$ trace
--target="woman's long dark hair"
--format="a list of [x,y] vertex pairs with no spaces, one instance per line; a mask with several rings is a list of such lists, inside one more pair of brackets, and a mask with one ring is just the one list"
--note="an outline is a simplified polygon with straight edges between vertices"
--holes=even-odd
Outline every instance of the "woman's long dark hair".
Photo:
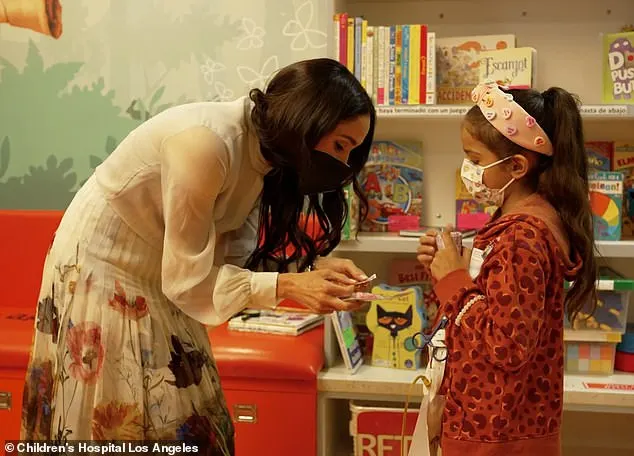
[[[260,205],[258,245],[247,260],[245,267],[252,270],[287,272],[291,264],[296,264],[300,272],[313,264],[317,257],[327,255],[338,245],[348,208],[343,189],[351,183],[360,201],[362,219],[367,213],[367,200],[356,178],[368,159],[373,138],[376,115],[371,99],[360,83],[345,66],[332,59],[320,58],[297,62],[282,69],[273,77],[265,91],[254,89],[249,93],[254,105],[251,115],[251,120],[259,139],[262,155],[273,168],[265,177]],[[339,123],[366,115],[370,116],[370,129],[363,142],[351,151],[348,163],[353,171],[353,176],[336,191],[305,197],[299,190],[299,172],[309,161],[310,155],[321,138],[335,130]],[[307,218],[315,216],[322,234],[313,240],[305,225],[301,226],[300,218],[303,213]],[[292,253],[286,251],[290,245]]]
[[[571,254],[577,253],[584,262],[565,298],[565,307],[569,320],[573,321],[582,309],[589,305],[594,308],[596,301],[597,264],[594,253],[594,237],[592,215],[589,199],[588,174],[588,163],[585,149],[583,128],[578,99],[562,88],[554,87],[542,93],[534,90],[509,90],[516,102],[530,114],[544,130],[553,144],[554,152],[552,157],[539,155],[540,162],[533,177],[536,189],[559,213],[571,247]],[[524,153],[524,149],[508,139],[499,132],[486,120],[479,107],[475,106],[466,114],[465,125],[471,134],[501,158]]]

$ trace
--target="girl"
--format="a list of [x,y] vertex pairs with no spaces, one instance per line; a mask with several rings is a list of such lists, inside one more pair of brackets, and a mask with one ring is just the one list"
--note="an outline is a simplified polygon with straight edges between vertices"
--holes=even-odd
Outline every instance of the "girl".
[[[357,176],[369,155],[376,115],[370,98],[355,77],[341,64],[331,59],[313,59],[292,64],[276,73],[265,91],[257,90],[232,102],[202,102],[175,107],[156,116],[134,130],[98,168],[75,197],[63,217],[45,262],[34,343],[24,394],[21,439],[145,440],[157,439],[197,441],[208,455],[234,455],[233,428],[222,391],[205,325],[219,325],[246,307],[274,308],[282,298],[297,301],[318,313],[358,306],[338,299],[351,293],[362,272],[348,260],[319,259],[337,246],[347,208],[343,187],[351,182],[358,192]],[[304,208],[318,220],[320,236],[312,240],[299,221]],[[288,271],[299,262],[299,272]]]
[[[445,248],[436,249],[436,233],[431,232],[421,238],[417,254],[420,262],[430,267],[440,305],[439,314],[451,318],[446,334],[449,357],[443,386],[446,391],[442,444],[444,455],[496,456],[519,455],[559,456],[560,452],[560,431],[563,395],[563,314],[573,319],[581,308],[595,299],[596,266],[593,251],[593,228],[588,196],[587,167],[581,118],[576,99],[562,88],[551,88],[542,93],[532,90],[504,90],[495,84],[480,84],[472,93],[475,105],[465,116],[461,134],[465,157],[461,172],[463,181],[477,202],[500,207],[495,216],[475,237],[473,252],[458,253],[448,232],[443,233]],[[564,280],[575,280],[568,294],[564,294]]]

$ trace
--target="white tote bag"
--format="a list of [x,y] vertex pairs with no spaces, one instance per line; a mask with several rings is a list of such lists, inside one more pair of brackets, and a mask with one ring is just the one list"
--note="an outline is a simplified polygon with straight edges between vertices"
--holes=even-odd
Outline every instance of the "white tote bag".
[[[422,400],[416,425],[413,434],[408,456],[439,456],[442,418],[446,398],[438,393],[443,381],[447,354],[440,351],[446,351],[446,346],[444,342],[445,330],[438,330],[427,349],[429,354],[429,361],[424,375],[428,381],[423,385],[424,395]],[[434,350],[436,350],[436,358],[445,359],[441,362],[434,358]]]

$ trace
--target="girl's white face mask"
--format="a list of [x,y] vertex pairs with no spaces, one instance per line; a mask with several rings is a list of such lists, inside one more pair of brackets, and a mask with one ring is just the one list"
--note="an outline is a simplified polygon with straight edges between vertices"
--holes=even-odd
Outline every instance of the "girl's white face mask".
[[489,206],[501,207],[504,201],[504,192],[515,180],[513,177],[502,189],[492,189],[486,186],[483,182],[484,171],[489,168],[496,166],[513,157],[507,157],[485,166],[477,165],[465,158],[461,170],[461,178],[467,190],[474,198],[476,202]]

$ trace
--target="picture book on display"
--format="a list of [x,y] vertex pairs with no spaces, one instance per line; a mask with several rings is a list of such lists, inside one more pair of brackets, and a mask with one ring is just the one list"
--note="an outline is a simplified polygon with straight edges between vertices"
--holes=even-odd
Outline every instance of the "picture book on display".
[[623,174],[619,172],[601,171],[594,171],[589,174],[590,201],[593,216],[594,232],[594,237],[598,240],[602,240],[617,241],[621,239],[623,195]]
[[423,304],[422,290],[418,287],[394,287],[381,284],[373,287],[372,293],[384,296],[383,300],[372,301],[370,309],[366,317],[366,324],[373,336],[372,359],[372,365],[378,367],[388,367],[400,369],[420,369],[420,352],[413,346],[415,334],[423,330],[426,325],[426,315]]
[[369,206],[368,215],[362,226],[362,231],[383,232],[397,232],[408,229],[417,229],[420,225],[422,210],[423,177],[422,164],[422,144],[418,142],[398,141],[375,141],[372,145],[369,158],[360,176],[360,183],[368,199]]
[[256,332],[297,336],[313,328],[323,324],[323,316],[321,315],[302,312],[296,312],[273,310],[250,310],[241,313],[230,319],[228,325],[228,329],[232,330],[250,332]]
[[479,82],[496,81],[499,85],[506,86],[510,89],[525,89],[532,88],[534,84],[536,67],[535,62],[536,50],[529,47],[523,47],[521,48],[508,48],[499,50],[485,51],[480,53],[479,76],[480,74]]
[[437,77],[436,82],[437,104],[472,104],[471,97],[471,90],[478,84],[480,77],[480,67],[481,53],[487,51],[515,48],[515,35],[486,35],[482,36],[473,36],[436,38],[436,65]]
[[613,141],[587,141],[585,144],[586,153],[588,157],[588,166],[590,170],[605,171],[610,171],[612,166],[615,145]]
[[634,32],[633,31],[603,35],[603,102],[617,104],[634,104]]
[[353,321],[351,312],[345,311],[336,311],[331,314],[332,325],[335,332],[345,365],[351,373],[355,373],[363,363],[364,358],[356,327]]
[[623,174],[623,206],[622,211],[623,215],[622,226],[622,234],[624,238],[630,239],[634,238],[634,141],[630,142],[616,142],[614,148],[614,153],[612,170]]

